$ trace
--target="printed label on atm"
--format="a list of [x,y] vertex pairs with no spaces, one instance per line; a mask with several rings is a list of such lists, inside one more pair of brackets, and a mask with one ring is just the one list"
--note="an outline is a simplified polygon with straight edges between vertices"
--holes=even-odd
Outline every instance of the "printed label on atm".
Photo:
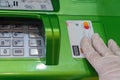
[[49,11],[53,11],[53,8],[51,0],[0,0],[0,9],[7,9],[20,10],[42,10]]
[[67,26],[68,32],[70,43],[72,54],[73,58],[84,58],[83,54],[81,53],[83,52],[80,46],[81,38],[82,40],[83,36],[87,36],[90,40],[94,32],[93,30],[92,23],[92,22],[88,20],[68,20],[67,22]]

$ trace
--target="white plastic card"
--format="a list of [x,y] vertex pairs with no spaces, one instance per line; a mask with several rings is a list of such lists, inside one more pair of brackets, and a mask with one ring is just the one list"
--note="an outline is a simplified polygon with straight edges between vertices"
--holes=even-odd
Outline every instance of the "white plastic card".
[[92,23],[92,22],[88,20],[68,20],[67,22],[67,26],[68,32],[70,43],[72,54],[73,58],[84,58],[83,53],[82,55],[82,50],[80,46],[81,38],[82,40],[83,36],[87,36],[90,40],[94,32],[93,30]]
[[53,6],[51,0],[0,0],[0,9],[7,9],[20,10],[42,10],[49,11],[53,11]]

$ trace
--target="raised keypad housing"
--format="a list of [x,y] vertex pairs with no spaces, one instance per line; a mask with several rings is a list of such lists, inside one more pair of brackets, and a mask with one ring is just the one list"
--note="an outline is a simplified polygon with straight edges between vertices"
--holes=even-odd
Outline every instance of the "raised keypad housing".
[[38,27],[40,27],[39,25],[31,24],[0,24],[0,58],[22,58],[29,57],[27,58],[31,57],[29,58],[33,57],[31,58],[38,57],[45,57],[45,40],[43,35],[41,34],[44,34],[42,30],[41,32],[41,28]]

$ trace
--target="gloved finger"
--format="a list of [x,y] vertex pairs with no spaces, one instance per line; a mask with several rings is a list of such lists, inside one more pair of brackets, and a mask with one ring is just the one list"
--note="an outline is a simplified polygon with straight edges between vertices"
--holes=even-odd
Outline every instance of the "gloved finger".
[[84,56],[86,57],[91,64],[93,64],[94,67],[94,61],[97,59],[101,58],[101,57],[93,48],[91,44],[89,39],[86,37],[84,37],[81,41],[81,47],[83,51]]
[[114,40],[110,39],[108,42],[108,46],[116,55],[120,56],[120,49],[116,42]]
[[95,49],[99,54],[100,52],[100,55],[104,56],[113,55],[112,51],[108,48],[98,34],[94,34],[92,37],[92,43]]

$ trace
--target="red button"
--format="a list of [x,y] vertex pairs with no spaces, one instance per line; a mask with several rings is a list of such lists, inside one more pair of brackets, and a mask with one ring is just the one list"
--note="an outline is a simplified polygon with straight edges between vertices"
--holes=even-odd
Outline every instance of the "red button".
[[89,29],[90,27],[88,22],[84,22],[83,24],[85,29]]

